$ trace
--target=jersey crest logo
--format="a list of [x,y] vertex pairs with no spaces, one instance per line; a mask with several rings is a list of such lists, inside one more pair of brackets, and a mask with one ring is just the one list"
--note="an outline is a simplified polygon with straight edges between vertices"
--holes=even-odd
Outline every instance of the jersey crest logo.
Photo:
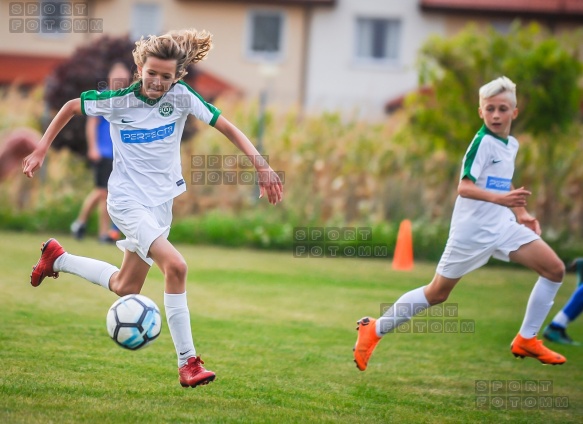
[[171,115],[173,113],[174,109],[173,105],[172,104],[168,102],[163,102],[159,107],[159,112],[163,117],[167,117]]

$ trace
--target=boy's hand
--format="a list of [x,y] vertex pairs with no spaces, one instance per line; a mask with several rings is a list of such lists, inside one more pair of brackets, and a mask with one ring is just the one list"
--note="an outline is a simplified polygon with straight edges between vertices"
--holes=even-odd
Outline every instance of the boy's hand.
[[531,195],[531,192],[527,190],[522,187],[512,190],[505,195],[500,198],[499,204],[510,208],[521,207],[525,207],[527,203],[527,197]]
[[89,148],[88,151],[87,156],[90,161],[96,163],[101,159],[101,156],[98,149],[94,148]]
[[527,197],[531,195],[531,192],[521,187],[520,188],[511,190],[507,195],[503,196],[503,200],[505,205],[513,209],[517,222],[525,226],[530,229],[538,235],[541,235],[541,230],[540,225],[537,219],[528,213],[526,209],[525,209]]
[[23,172],[28,178],[32,178],[34,174],[42,165],[46,154],[40,151],[36,150],[29,155],[23,159]]
[[537,219],[527,213],[524,213],[519,216],[517,216],[517,222],[524,225],[529,228],[538,235],[542,234],[541,233],[541,228],[539,223]]
[[269,203],[274,205],[282,201],[283,197],[283,186],[281,181],[278,175],[269,167],[269,170],[263,171],[258,171],[258,183],[260,187],[260,193],[259,198],[263,197],[266,192],[267,194]]

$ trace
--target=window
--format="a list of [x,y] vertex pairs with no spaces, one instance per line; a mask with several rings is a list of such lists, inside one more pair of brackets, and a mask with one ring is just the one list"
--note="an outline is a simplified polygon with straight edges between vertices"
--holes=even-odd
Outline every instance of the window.
[[275,11],[255,11],[250,13],[250,26],[248,48],[249,54],[253,57],[269,60],[276,60],[281,58],[283,48],[282,47],[283,35],[284,17],[282,13]]
[[359,18],[357,21],[357,32],[356,55],[358,59],[376,62],[396,62],[399,58],[399,50],[401,27],[401,21],[394,19],[368,18]]
[[495,20],[491,22],[491,24],[495,31],[496,31],[500,34],[505,35],[509,34],[511,29],[512,21],[508,20]]
[[[42,0],[40,4],[40,33],[47,37],[63,35],[61,34],[71,31],[70,24],[70,20],[71,16],[65,16],[68,10],[64,0]],[[68,18],[69,22],[65,22],[65,18]]]
[[156,4],[139,3],[133,5],[132,14],[131,33],[131,37],[133,40],[137,40],[142,36],[146,37],[149,35],[159,35],[161,32],[161,13],[160,6]]

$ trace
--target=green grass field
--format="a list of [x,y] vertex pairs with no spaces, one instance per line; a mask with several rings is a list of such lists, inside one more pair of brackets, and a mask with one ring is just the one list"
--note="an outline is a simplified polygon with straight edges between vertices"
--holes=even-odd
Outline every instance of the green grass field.
[[[532,359],[516,360],[509,352],[509,344],[518,330],[535,276],[532,272],[507,268],[486,267],[465,277],[447,302],[458,305],[458,319],[475,320],[475,333],[416,333],[387,335],[377,349],[366,372],[359,372],[352,361],[356,319],[366,315],[379,316],[380,303],[394,301],[403,292],[429,282],[436,264],[417,264],[413,272],[393,272],[389,261],[349,259],[298,259],[288,254],[187,246],[178,246],[189,263],[188,295],[195,343],[208,368],[217,373],[217,381],[207,386],[186,390],[178,384],[175,353],[165,320],[160,339],[142,351],[132,352],[121,349],[110,340],[105,329],[105,314],[117,296],[76,277],[64,274],[57,280],[48,279],[37,289],[29,285],[30,268],[38,259],[40,243],[49,236],[0,232],[0,423],[141,423],[234,422],[267,423],[277,422],[448,423],[490,422],[529,423],[579,423],[583,414],[583,347],[553,346],[569,359],[564,366],[544,366]],[[528,392],[519,393],[523,409],[483,407],[477,403],[476,381],[534,381],[538,388],[550,380],[553,400],[568,398],[568,405],[526,408]],[[64,236],[59,239],[70,252],[120,264],[121,252],[113,246],[100,245],[91,239],[81,243]],[[163,276],[154,266],[142,292],[163,307]],[[553,315],[569,297],[575,286],[574,276],[569,274],[552,310]],[[573,338],[583,340],[583,323],[580,319],[569,328]]]

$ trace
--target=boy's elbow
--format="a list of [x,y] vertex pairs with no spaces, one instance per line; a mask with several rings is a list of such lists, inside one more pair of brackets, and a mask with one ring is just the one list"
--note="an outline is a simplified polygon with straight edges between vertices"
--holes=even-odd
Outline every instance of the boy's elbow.
[[81,101],[79,97],[75,99],[70,100],[65,104],[64,108],[68,114],[73,115],[80,115],[82,114],[81,107]]
[[457,194],[461,197],[468,197],[468,191],[465,185],[459,184],[457,190]]
[[473,181],[472,181],[466,177],[465,177],[460,180],[460,181],[458,185],[457,192],[460,197],[470,197],[471,192],[474,187],[475,187]]

